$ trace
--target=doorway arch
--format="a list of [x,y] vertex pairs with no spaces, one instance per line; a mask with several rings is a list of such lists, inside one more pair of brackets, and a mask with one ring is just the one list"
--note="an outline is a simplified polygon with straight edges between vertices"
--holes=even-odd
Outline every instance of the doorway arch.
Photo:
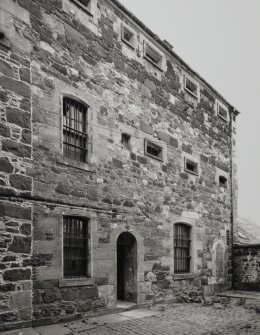
[[132,302],[137,302],[137,243],[136,239],[133,234],[128,232],[124,232],[119,235],[117,242],[117,300]]

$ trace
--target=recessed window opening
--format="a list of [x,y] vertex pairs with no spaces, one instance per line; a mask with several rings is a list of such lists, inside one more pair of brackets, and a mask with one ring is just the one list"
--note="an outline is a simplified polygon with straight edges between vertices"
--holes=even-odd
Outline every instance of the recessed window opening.
[[87,107],[81,103],[73,99],[64,96],[63,103],[63,153],[65,157],[78,161],[86,163],[87,159],[87,138],[88,140],[87,131]]
[[76,217],[63,217],[63,249],[64,271],[64,277],[68,278],[81,277],[87,277],[88,273],[88,219],[84,219]]
[[84,9],[87,9],[89,12],[91,5],[91,0],[70,0],[73,2]]
[[223,176],[219,176],[219,185],[222,186],[226,186],[227,184],[227,178]]
[[198,86],[191,80],[187,77],[185,75],[185,89],[194,96],[197,97],[198,97]]
[[134,48],[134,33],[132,32],[127,28],[123,25],[122,26],[121,35],[121,39],[127,44],[131,47]]
[[219,116],[226,121],[227,121],[228,115],[228,111],[219,104],[218,105],[218,116]]
[[163,160],[163,151],[162,147],[159,146],[147,140],[145,140],[145,153],[146,155],[161,161]]
[[131,135],[130,137],[130,135],[126,133],[122,133],[121,140],[121,142],[125,147],[129,148],[130,144]]
[[193,174],[198,175],[198,163],[195,162],[188,159],[185,159],[185,171],[186,171]]
[[161,67],[162,60],[162,56],[149,45],[147,44],[145,44],[145,58],[151,62],[155,65],[159,67]]
[[178,274],[183,273],[189,273],[190,271],[190,264],[191,258],[190,254],[191,242],[190,236],[191,234],[191,229],[188,225],[182,224],[175,224],[174,227],[174,273]]
[[226,244],[229,245],[230,245],[230,230],[226,230]]

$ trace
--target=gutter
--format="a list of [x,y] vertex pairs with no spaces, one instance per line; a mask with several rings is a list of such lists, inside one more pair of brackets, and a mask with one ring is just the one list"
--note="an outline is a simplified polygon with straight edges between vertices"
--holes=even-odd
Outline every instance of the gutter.
[[168,43],[168,42],[161,40],[158,35],[157,35],[153,32],[139,19],[121,3],[117,0],[108,0],[123,12],[129,17],[140,27],[154,40],[164,49],[172,56],[180,62],[180,64],[186,68],[202,82],[214,93],[225,103],[229,106],[232,111],[231,113],[235,113],[236,116],[240,113],[215,89],[203,78],[194,70],[179,56],[171,49]]

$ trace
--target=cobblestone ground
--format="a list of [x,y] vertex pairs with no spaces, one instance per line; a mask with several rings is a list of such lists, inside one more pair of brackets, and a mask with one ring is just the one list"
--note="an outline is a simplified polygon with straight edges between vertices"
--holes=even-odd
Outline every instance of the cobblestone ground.
[[158,307],[154,307],[149,310],[141,310],[126,312],[118,314],[72,322],[64,324],[36,328],[33,330],[21,331],[11,335],[20,335],[162,335],[231,335],[260,335],[260,315],[253,310],[244,308],[243,306],[231,305],[224,306],[219,304],[212,306],[204,306],[197,304],[175,304],[166,307],[166,311],[158,311]]
[[84,331],[84,325],[75,324],[75,329],[73,323],[68,325],[70,330],[72,330],[72,334],[97,335],[161,335],[218,335],[222,334],[235,335],[242,335],[247,334],[256,335],[260,335],[260,315],[253,311],[240,306],[229,305],[227,306],[218,305],[212,306],[205,306],[189,304],[175,304],[177,305],[168,306],[164,312],[156,312],[156,307],[152,309],[156,314],[149,317],[138,318],[138,313],[142,313],[142,311],[134,311],[120,314],[128,317],[132,312],[133,319],[123,321],[115,320],[107,323],[105,318],[102,326],[102,318],[99,318],[96,327],[88,330],[86,328],[90,326],[87,321],[80,322],[86,325]]

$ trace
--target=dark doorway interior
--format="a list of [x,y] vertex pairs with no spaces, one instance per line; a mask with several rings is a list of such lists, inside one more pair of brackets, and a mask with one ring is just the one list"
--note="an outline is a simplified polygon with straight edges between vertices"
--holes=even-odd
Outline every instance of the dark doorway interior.
[[118,237],[117,244],[117,299],[119,300],[131,302],[136,302],[137,294],[136,286],[137,280],[137,245],[135,237],[131,233],[125,232]]

